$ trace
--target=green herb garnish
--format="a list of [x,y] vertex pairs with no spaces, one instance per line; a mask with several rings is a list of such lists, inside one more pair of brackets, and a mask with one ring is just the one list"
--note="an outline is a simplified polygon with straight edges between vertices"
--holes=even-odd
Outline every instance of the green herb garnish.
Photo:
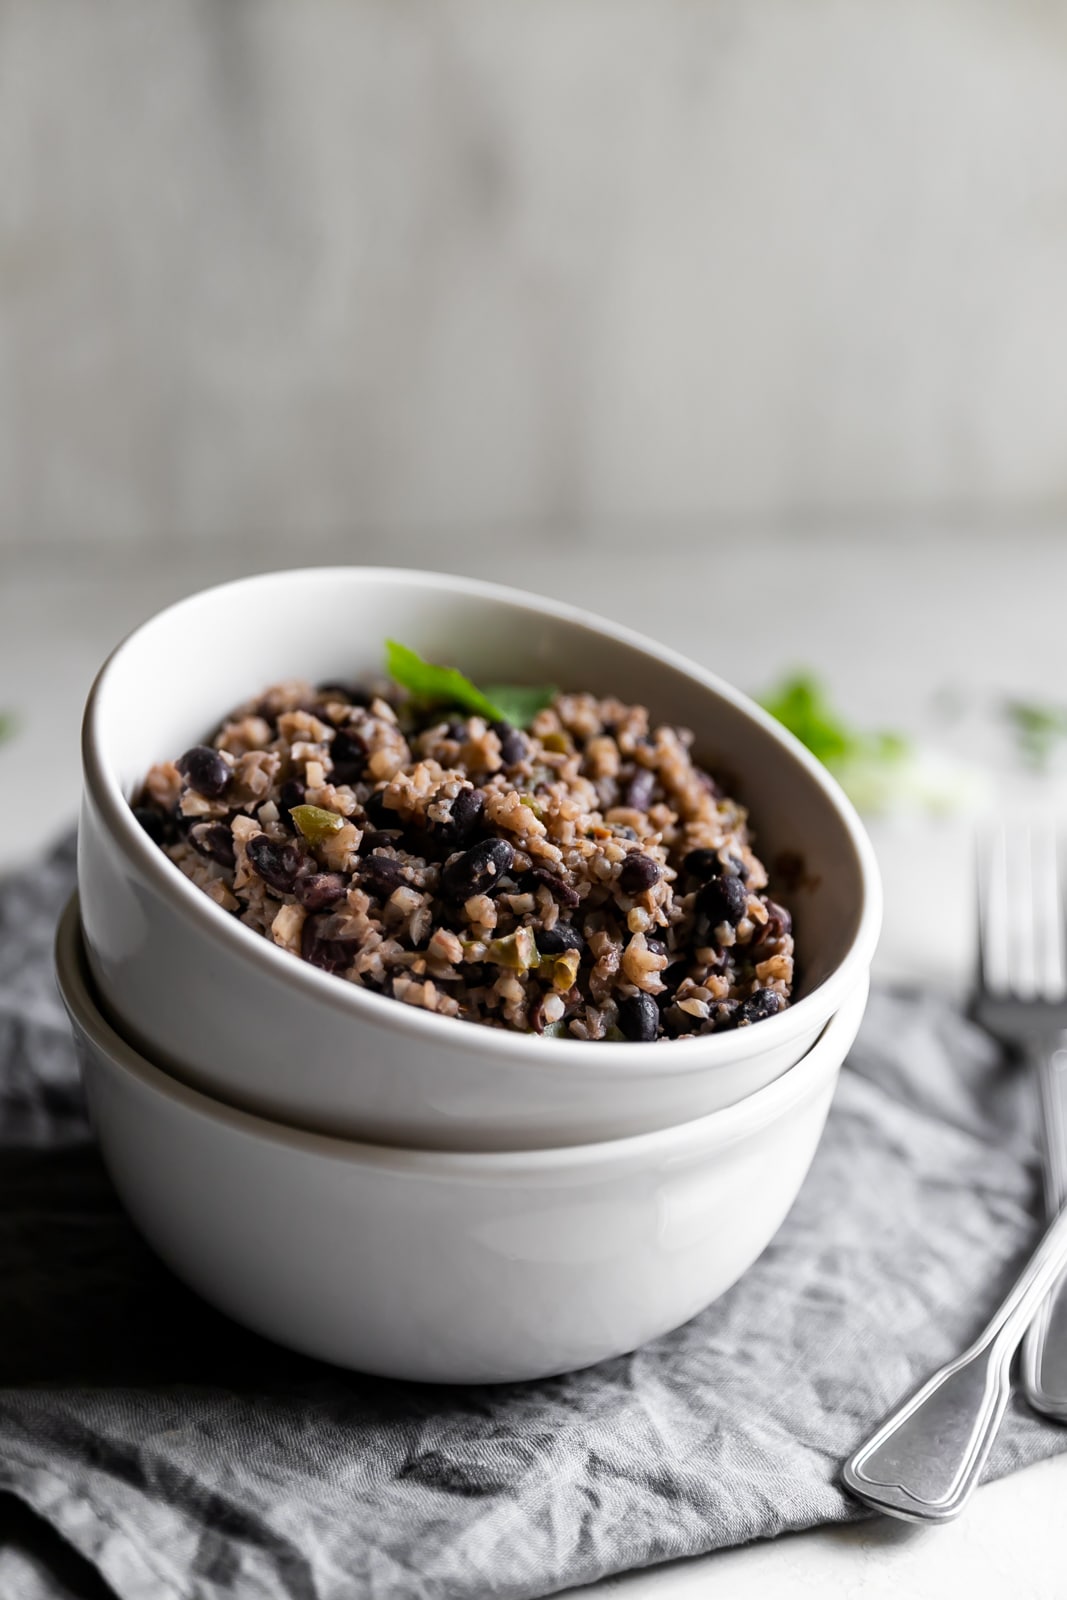
[[823,687],[809,674],[797,674],[785,680],[776,690],[760,699],[760,704],[802,742],[834,774],[859,807],[870,812],[885,809],[897,798],[901,770],[912,754],[908,741],[898,734],[884,731],[864,732],[851,727],[833,707]]
[[1019,751],[1030,766],[1040,769],[1047,766],[1057,743],[1067,737],[1067,707],[1043,703],[1012,699],[1003,703],[1003,714],[1014,730]]
[[0,713],[0,744],[14,736],[17,726],[16,718],[10,713]]
[[495,686],[487,692],[482,691],[455,668],[436,665],[426,661],[413,650],[393,640],[386,640],[386,665],[389,675],[422,707],[457,707],[492,721],[507,721],[517,727],[526,727],[536,714],[554,698],[556,691],[553,687]]
[[528,728],[538,713],[552,703],[558,691],[555,686],[534,687],[495,685],[488,688],[486,693],[495,706],[500,710],[502,718],[518,728]]
[[503,720],[503,713],[474,684],[455,668],[435,665],[426,661],[411,649],[393,640],[386,640],[386,666],[391,677],[423,706],[457,706],[492,720]]
[[860,732],[850,727],[832,706],[825,691],[815,678],[805,674],[799,674],[786,680],[776,691],[760,699],[759,703],[788,729],[827,766],[832,768],[858,758],[897,762],[907,751],[907,742],[897,734],[882,732],[870,734]]

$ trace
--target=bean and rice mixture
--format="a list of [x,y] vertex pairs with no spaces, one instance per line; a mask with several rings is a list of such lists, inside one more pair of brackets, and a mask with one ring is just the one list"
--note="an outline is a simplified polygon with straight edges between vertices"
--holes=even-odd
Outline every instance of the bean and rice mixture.
[[647,710],[585,693],[560,694],[523,730],[481,717],[423,712],[383,684],[377,693],[339,684],[284,682],[235,711],[211,740],[151,769],[134,808],[141,825],[184,873],[222,909],[293,954],[364,988],[449,1016],[509,1029],[593,1040],[683,1038],[750,1025],[787,1007],[793,976],[791,917],[767,895],[768,874],[752,849],[744,810],[690,759],[691,733],[671,726],[650,727]]

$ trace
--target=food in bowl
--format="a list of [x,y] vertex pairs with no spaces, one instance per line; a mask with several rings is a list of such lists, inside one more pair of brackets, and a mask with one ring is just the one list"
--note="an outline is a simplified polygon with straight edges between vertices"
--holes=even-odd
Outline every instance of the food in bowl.
[[691,757],[692,734],[669,724],[652,727],[646,707],[587,693],[480,691],[452,669],[438,668],[392,644],[393,681],[357,685],[292,681],[276,684],[230,713],[210,740],[150,769],[134,807],[139,822],[176,865],[221,908],[295,955],[358,986],[443,1015],[503,1028],[590,1040],[684,1038],[747,1027],[788,1007],[794,977],[791,914],[768,893],[768,872],[755,853],[745,810]]

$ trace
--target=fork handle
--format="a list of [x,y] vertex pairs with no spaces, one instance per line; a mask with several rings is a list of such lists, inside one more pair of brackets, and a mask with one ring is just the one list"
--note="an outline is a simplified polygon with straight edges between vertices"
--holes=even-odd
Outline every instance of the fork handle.
[[[1067,1276],[1062,1274],[1040,1306],[1025,1337],[1021,1366],[1021,1382],[1028,1402],[1040,1412],[1056,1420],[1067,1421]],[[1067,1035],[1061,1034],[1035,1042],[1031,1053],[1040,1096],[1045,1196],[1048,1215],[1054,1215],[1067,1204]]]
[[1067,1265],[1067,1213],[1064,1209],[1049,1227],[1013,1288],[980,1337],[964,1353],[935,1373],[850,1459],[843,1470],[844,1486],[875,1509],[914,1522],[945,1522],[958,1514],[977,1485],[1008,1401],[1011,1359],[1035,1310]]

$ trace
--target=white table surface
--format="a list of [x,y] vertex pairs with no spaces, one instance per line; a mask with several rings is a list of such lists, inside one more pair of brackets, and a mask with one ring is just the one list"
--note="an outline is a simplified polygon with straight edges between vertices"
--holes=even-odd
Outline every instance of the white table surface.
[[[449,547],[422,561],[407,547],[350,553],[348,558],[443,566],[560,594],[664,638],[749,690],[760,690],[793,665],[811,666],[828,681],[845,711],[869,725],[892,726],[981,766],[986,799],[1064,804],[1065,779],[1027,779],[1018,770],[990,709],[1008,692],[1067,701],[1067,649],[1063,619],[1067,588],[1067,538],[1048,533],[992,542],[931,530],[929,536],[859,543],[841,537],[772,540],[736,538],[676,548],[668,577],[651,576],[638,538],[605,553],[504,543],[490,551]],[[983,1488],[960,1522],[928,1532],[888,1522],[810,1532],[605,1581],[582,1594],[616,1592],[627,1600],[693,1600],[710,1592],[744,1600],[811,1595],[823,1600],[879,1600],[890,1595],[935,1600],[960,1591],[973,1600],[1060,1600],[1067,1592],[1061,1534],[1066,1456]],[[19,735],[0,749],[0,868],[27,862],[74,820],[78,789],[77,731],[81,705],[93,673],[112,643],[162,603],[214,579],[309,559],[309,552],[274,555],[260,547],[254,554],[207,555],[194,566],[30,565],[7,570],[0,588],[0,707],[18,715]],[[971,809],[946,818],[914,815],[871,824],[886,887],[886,924],[874,970],[882,978],[919,978],[958,988],[965,984],[972,956]],[[940,691],[952,691],[963,702],[953,720],[944,714]]]

